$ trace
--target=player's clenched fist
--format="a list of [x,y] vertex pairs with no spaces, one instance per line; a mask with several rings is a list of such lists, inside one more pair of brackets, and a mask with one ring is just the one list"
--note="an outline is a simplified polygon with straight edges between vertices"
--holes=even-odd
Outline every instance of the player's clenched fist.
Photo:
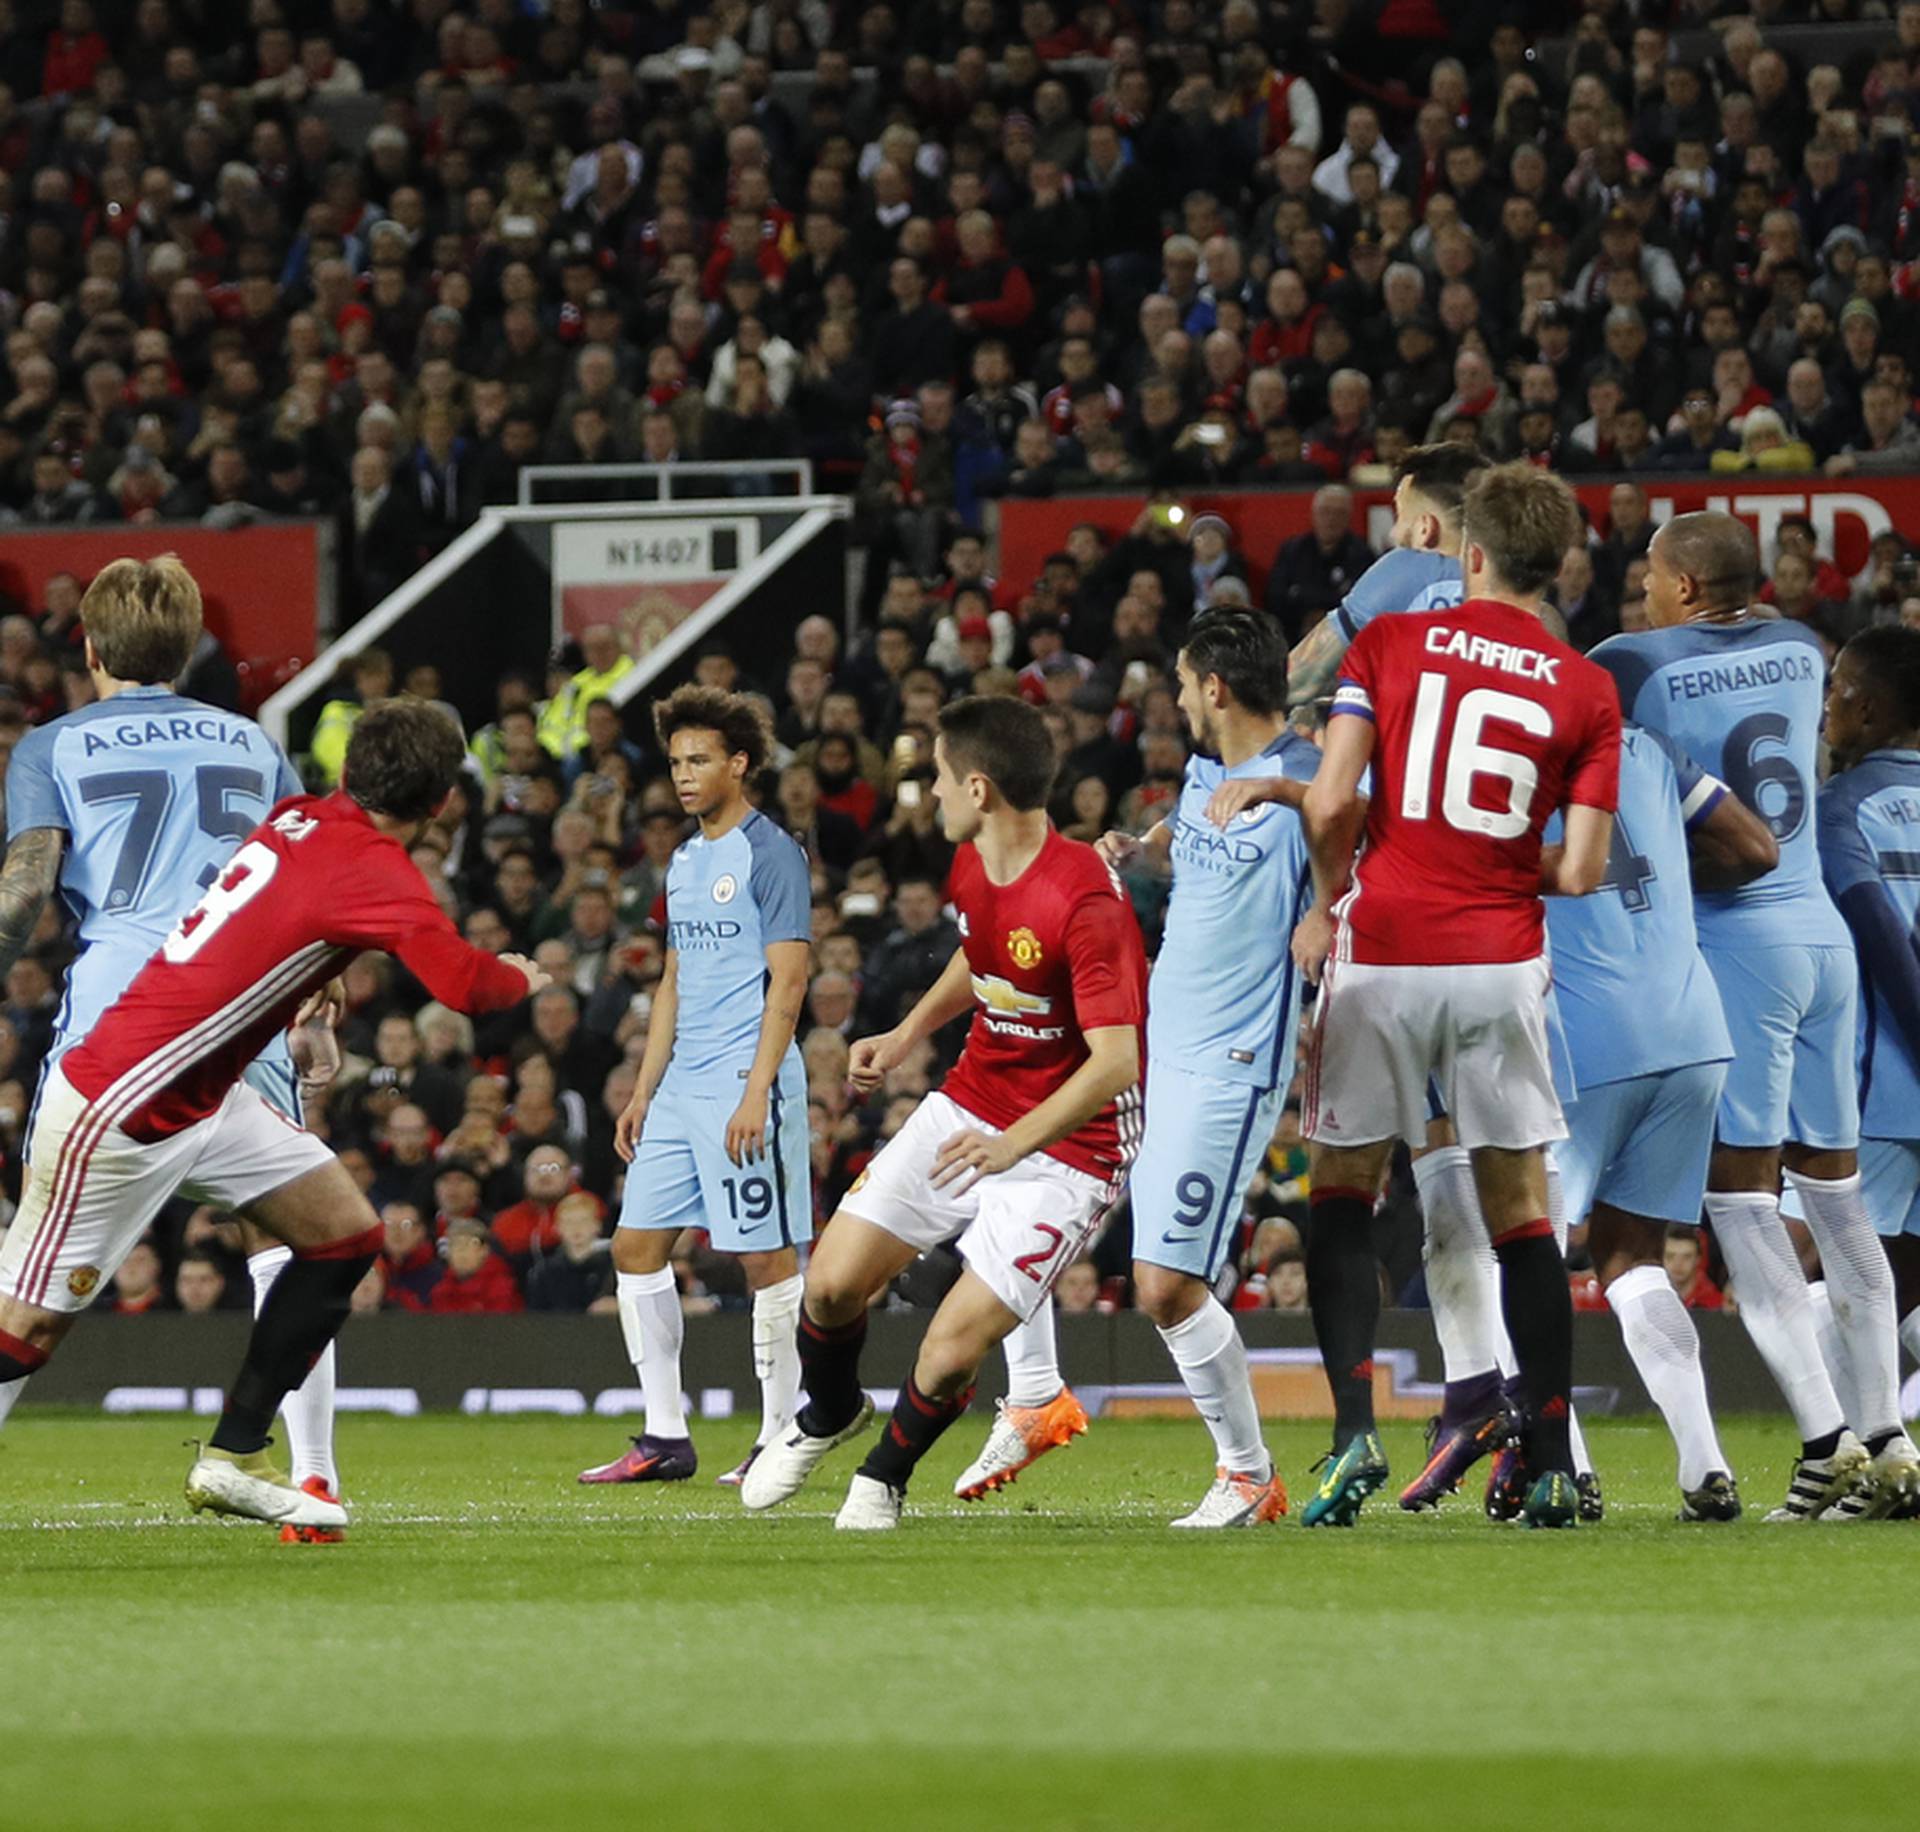
[[1142,842],[1138,837],[1120,830],[1109,830],[1095,842],[1096,849],[1107,863],[1118,869],[1123,869],[1138,860],[1143,850]]
[[971,1128],[954,1134],[943,1143],[936,1157],[931,1175],[932,1184],[938,1188],[951,1188],[954,1194],[960,1194],[981,1178],[1007,1170],[1019,1161],[1019,1153],[1008,1146],[1005,1135],[989,1135]]
[[880,1084],[886,1074],[903,1059],[905,1051],[895,1032],[890,1031],[875,1037],[860,1039],[853,1044],[850,1053],[849,1079],[855,1090],[864,1095],[873,1092]]
[[550,976],[530,958],[512,953],[503,953],[497,957],[505,965],[519,972],[526,983],[525,996],[531,997],[552,984]]

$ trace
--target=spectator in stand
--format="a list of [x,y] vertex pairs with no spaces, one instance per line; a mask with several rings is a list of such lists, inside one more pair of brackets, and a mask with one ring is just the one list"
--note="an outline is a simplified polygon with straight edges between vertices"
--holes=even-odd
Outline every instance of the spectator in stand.
[[1297,641],[1344,598],[1352,584],[1373,561],[1372,550],[1352,531],[1353,495],[1344,485],[1328,485],[1313,493],[1310,530],[1283,543],[1270,570],[1266,588],[1265,607],[1283,626],[1289,643]]
[[388,1308],[416,1311],[426,1310],[443,1271],[431,1231],[426,1225],[421,1209],[413,1202],[391,1201],[380,1207],[383,1236],[381,1263],[384,1281],[385,1302]]
[[427,1308],[436,1314],[496,1315],[517,1313],[524,1308],[524,1299],[507,1263],[491,1247],[485,1223],[472,1219],[455,1221],[447,1228],[444,1271],[433,1287]]
[[1708,1274],[1699,1231],[1690,1227],[1669,1229],[1664,1246],[1664,1262],[1668,1280],[1685,1305],[1691,1309],[1716,1310],[1724,1307],[1725,1299]]
[[528,1266],[557,1247],[560,1239],[558,1208],[575,1191],[573,1167],[564,1149],[551,1145],[539,1145],[527,1154],[522,1167],[522,1199],[494,1216],[491,1229],[493,1243],[523,1280]]
[[614,1314],[617,1310],[614,1270],[609,1246],[601,1231],[601,1210],[596,1200],[582,1191],[563,1198],[555,1209],[556,1245],[533,1262],[525,1281],[527,1310],[576,1314]]

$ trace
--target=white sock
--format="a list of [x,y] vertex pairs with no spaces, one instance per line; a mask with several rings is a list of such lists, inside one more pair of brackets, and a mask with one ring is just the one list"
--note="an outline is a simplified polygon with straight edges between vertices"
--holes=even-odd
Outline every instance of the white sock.
[[797,1409],[801,1371],[796,1332],[805,1279],[797,1273],[787,1279],[754,1292],[752,1310],[752,1341],[755,1372],[762,1393],[762,1422],[755,1446],[769,1442],[790,1423]]
[[1824,1279],[1809,1283],[1809,1304],[1814,1318],[1816,1339],[1839,1401],[1850,1422],[1861,1415],[1860,1395],[1854,1378],[1848,1345],[1837,1324],[1827,1284]]
[[645,1433],[650,1436],[681,1440],[689,1436],[681,1383],[681,1350],[685,1326],[673,1271],[670,1267],[649,1273],[617,1273],[616,1280],[618,1310],[630,1358],[638,1374],[645,1401]]
[[1218,1465],[1230,1471],[1270,1477],[1273,1464],[1262,1437],[1257,1405],[1251,1387],[1245,1349],[1230,1313],[1210,1293],[1198,1309],[1181,1322],[1159,1331],[1192,1398],[1216,1443]]
[[0,1424],[4,1424],[14,1405],[24,1390],[30,1375],[24,1375],[0,1383]]
[[[1900,1324],[1900,1338],[1910,1355],[1916,1362],[1920,1362],[1920,1307],[1915,1307]],[[0,1407],[0,1418],[4,1418],[4,1409]]]
[[1709,1192],[1704,1200],[1708,1217],[1730,1272],[1742,1321],[1774,1376],[1794,1416],[1803,1441],[1818,1439],[1844,1427],[1844,1414],[1819,1352],[1804,1274],[1773,1195],[1762,1192]]
[[[300,1386],[286,1393],[280,1413],[286,1430],[291,1479],[297,1485],[314,1476],[323,1479],[337,1494],[338,1478],[334,1454],[336,1371],[335,1343],[329,1342]],[[254,1292],[254,1314],[257,1318],[275,1281],[293,1258],[292,1249],[278,1244],[248,1256],[248,1269]]]
[[1065,1384],[1059,1368],[1055,1324],[1051,1302],[1043,1303],[1030,1320],[1016,1324],[1003,1341],[1008,1370],[1007,1404],[1024,1407],[1045,1406],[1061,1392]]
[[1900,1430],[1898,1332],[1892,1271],[1886,1253],[1867,1213],[1858,1173],[1839,1180],[1816,1180],[1788,1171],[1785,1176],[1798,1195],[1820,1254],[1836,1338],[1843,1343],[1854,1392],[1846,1408],[1850,1425],[1863,1440],[1874,1440]]
[[1664,1417],[1677,1449],[1679,1486],[1684,1490],[1697,1489],[1712,1470],[1733,1471],[1717,1438],[1709,1406],[1696,1326],[1661,1266],[1635,1266],[1615,1280],[1605,1294],[1620,1323],[1627,1350],[1642,1381]]
[[1448,1382],[1469,1380],[1497,1368],[1512,1372],[1500,1310],[1498,1265],[1479,1210],[1468,1151],[1458,1146],[1436,1149],[1413,1161],[1413,1172],[1426,1221],[1424,1249],[1428,1294]]

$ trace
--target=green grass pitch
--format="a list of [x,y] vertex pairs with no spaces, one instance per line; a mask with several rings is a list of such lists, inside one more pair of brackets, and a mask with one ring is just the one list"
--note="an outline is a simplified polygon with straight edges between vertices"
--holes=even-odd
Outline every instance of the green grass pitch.
[[[984,1430],[970,1418],[930,1458],[901,1532],[836,1537],[829,1520],[856,1457],[842,1452],[781,1516],[751,1520],[709,1479],[745,1451],[744,1424],[704,1428],[702,1476],[674,1489],[579,1490],[572,1473],[618,1449],[618,1427],[583,1420],[347,1420],[340,1447],[357,1529],[340,1548],[281,1548],[270,1530],[186,1516],[182,1421],[27,1414],[0,1435],[0,1823],[47,1832],[76,1828],[382,1832],[434,1828],[1161,1827],[1660,1828],[1885,1827],[1910,1822],[1920,1527],[1763,1527],[1757,1517],[1784,1492],[1787,1422],[1735,1421],[1727,1434],[1751,1511],[1730,1529],[1674,1524],[1671,1449],[1652,1421],[1592,1429],[1610,1500],[1606,1524],[1563,1535],[1490,1528],[1466,1498],[1441,1517],[1408,1518],[1379,1496],[1354,1532],[1168,1533],[1209,1474],[1198,1423],[1106,1423],[987,1504],[953,1503],[949,1484]],[[1299,1504],[1325,1428],[1289,1425],[1270,1432]],[[1417,1432],[1387,1431],[1397,1478],[1418,1467]]]

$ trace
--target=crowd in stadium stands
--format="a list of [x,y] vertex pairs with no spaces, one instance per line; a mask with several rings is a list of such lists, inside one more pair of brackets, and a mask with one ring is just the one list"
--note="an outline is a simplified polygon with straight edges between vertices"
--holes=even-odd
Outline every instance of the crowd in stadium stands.
[[[816,965],[801,1033],[812,1097],[816,1208],[823,1217],[939,1068],[928,1051],[863,1108],[846,1095],[847,1039],[888,1022],[933,979],[956,939],[940,906],[947,855],[927,792],[934,711],[956,691],[1018,692],[1043,707],[1062,760],[1055,818],[1073,836],[1149,826],[1174,798],[1187,754],[1167,670],[1194,607],[1248,596],[1250,570],[1224,521],[1148,507],[1119,540],[1081,525],[1034,578],[993,577],[981,509],[996,497],[1315,485],[1311,528],[1250,569],[1291,638],[1313,627],[1370,561],[1349,489],[1386,482],[1409,445],[1445,439],[1619,481],[1557,594],[1580,646],[1642,621],[1649,486],[1674,475],[1920,471],[1920,0],[1220,0],[616,0],[410,0],[0,0],[0,526],[336,517],[347,611],[370,607],[516,484],[527,463],[804,457],[855,500],[868,561],[856,637],[815,615],[776,663],[702,655],[700,679],[765,694],[779,744],[761,799],[813,857]],[[475,941],[536,951],[557,981],[527,1012],[470,1026],[378,959],[350,974],[349,1062],[323,1123],[380,1207],[389,1248],[365,1301],[428,1311],[606,1308],[613,1143],[660,969],[663,874],[685,828],[654,748],[601,699],[631,663],[603,629],[545,680],[505,680],[496,707],[465,709],[474,773],[418,862]],[[1769,558],[1768,600],[1836,642],[1867,621],[1920,617],[1920,565],[1893,532],[1851,578],[1790,518]],[[0,621],[0,743],[90,697],[76,622],[79,582],[63,575]],[[0,1149],[17,1192],[21,1137],[63,961],[57,912],[6,982],[0,1025]],[[241,1303],[228,1220],[187,1213],[104,1294],[120,1310]],[[1245,1231],[1240,1302],[1299,1308],[1302,1146],[1291,1114],[1271,1144]],[[431,667],[399,680],[368,654],[321,716],[311,767],[327,781],[360,705],[395,689],[439,697]],[[1124,1302],[1125,1229],[1060,1287],[1067,1308]],[[740,1302],[727,1268],[689,1250],[688,1304]],[[1688,1243],[1674,1242],[1672,1276],[1693,1302],[1719,1302]],[[188,689],[231,702],[233,673],[209,644]],[[1390,1281],[1418,1288],[1417,1251],[1388,1215]],[[1789,25],[1856,25],[1824,62]],[[1151,939],[1161,889],[1134,887]]]

